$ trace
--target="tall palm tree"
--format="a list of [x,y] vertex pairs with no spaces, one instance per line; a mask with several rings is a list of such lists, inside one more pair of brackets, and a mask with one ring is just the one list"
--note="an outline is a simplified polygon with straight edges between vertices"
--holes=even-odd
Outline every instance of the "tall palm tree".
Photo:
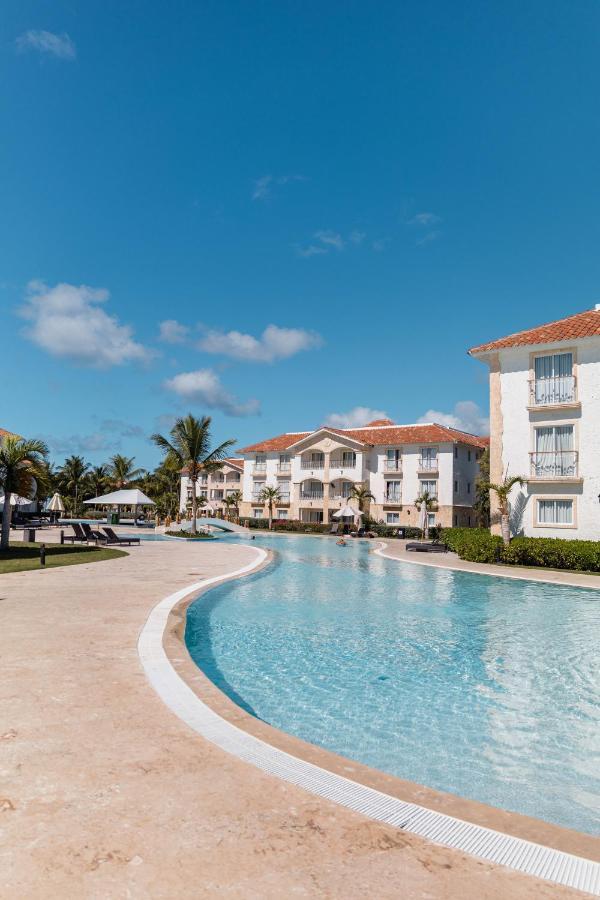
[[236,506],[236,502],[234,498],[229,494],[224,497],[223,501],[226,511],[225,518],[229,520],[231,515],[231,509]]
[[[423,491],[415,500],[415,506],[420,511],[423,505],[428,512],[437,508],[437,497],[431,494],[427,491]],[[426,518],[423,530],[423,536],[426,540],[429,535],[429,531],[428,518]]]
[[0,549],[5,550],[9,548],[9,534],[12,510],[11,505],[12,494],[30,498],[35,496],[38,482],[42,483],[47,476],[45,457],[48,451],[46,444],[42,441],[33,439],[28,440],[12,435],[4,438],[0,443],[0,482],[4,495],[4,502],[2,516],[2,531],[0,541]]
[[190,414],[177,420],[170,432],[170,440],[158,433],[152,435],[152,440],[165,454],[168,461],[177,464],[179,468],[187,468],[187,473],[192,485],[192,533],[197,534],[197,511],[198,499],[196,495],[196,487],[201,471],[209,472],[218,469],[220,463],[226,456],[227,450],[236,442],[232,439],[228,440],[211,450],[210,417],[206,416],[199,419]]
[[135,457],[129,458],[120,454],[116,454],[110,460],[109,476],[111,485],[114,489],[119,490],[124,488],[133,481],[143,476],[146,470],[134,467]]
[[486,489],[496,494],[500,516],[502,538],[505,545],[510,544],[510,525],[509,521],[510,511],[510,506],[509,497],[512,490],[515,485],[524,486],[526,479],[522,476],[509,476],[507,470],[501,483],[489,483],[481,485],[482,489]]
[[272,530],[273,512],[273,507],[275,503],[280,502],[281,498],[279,488],[275,486],[270,486],[266,485],[259,494],[259,501],[268,505],[269,530]]
[[79,496],[83,488],[85,488],[85,482],[89,471],[89,467],[85,460],[80,456],[73,455],[66,459],[62,467],[59,468],[58,473],[60,485],[64,493],[70,496],[73,500],[73,511],[74,515],[78,515],[79,503]]
[[87,474],[86,483],[94,497],[102,496],[109,484],[109,469],[107,465],[93,466]]
[[357,499],[359,511],[364,512],[364,505],[371,501],[375,501],[375,497],[368,488],[368,487],[361,483],[353,485],[349,497]]
[[236,511],[236,517],[239,523],[239,506],[243,499],[243,494],[241,490],[238,489],[231,492],[228,496],[228,498],[232,503]]

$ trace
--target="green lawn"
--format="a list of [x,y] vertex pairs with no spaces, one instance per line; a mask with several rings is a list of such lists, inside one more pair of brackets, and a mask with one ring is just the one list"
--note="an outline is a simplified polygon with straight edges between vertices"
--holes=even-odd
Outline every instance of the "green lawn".
[[[46,544],[46,568],[97,562],[128,555],[122,550],[102,547],[78,546],[71,546],[56,544]],[[0,574],[41,568],[40,559],[39,543],[24,543],[19,542],[11,545],[8,551],[0,551]]]

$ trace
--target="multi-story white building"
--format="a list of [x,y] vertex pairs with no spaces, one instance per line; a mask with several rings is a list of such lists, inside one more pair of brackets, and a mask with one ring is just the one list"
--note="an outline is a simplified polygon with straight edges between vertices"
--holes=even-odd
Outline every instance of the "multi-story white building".
[[415,505],[416,498],[426,491],[437,499],[437,509],[430,513],[430,524],[455,525],[475,525],[473,506],[479,458],[488,440],[434,423],[400,426],[386,419],[374,421],[361,428],[337,429],[324,426],[311,432],[289,432],[245,447],[240,452],[244,459],[241,515],[245,517],[265,517],[268,509],[261,501],[261,492],[267,486],[278,487],[280,499],[273,512],[277,519],[297,519],[307,522],[330,522],[334,513],[346,504],[355,485],[364,484],[376,499],[368,504],[369,514],[378,521],[392,525],[419,525],[419,513]]
[[511,529],[513,534],[523,533],[528,536],[600,539],[600,308],[600,303],[593,309],[472,348],[469,353],[490,366],[491,482],[500,481],[505,473],[522,476],[528,480],[523,489],[515,488],[511,496]]
[[[208,513],[221,516],[226,512],[225,498],[241,490],[244,464],[243,459],[229,458],[223,461],[222,465],[218,471],[209,473],[202,473],[196,483],[196,495],[206,501],[206,507],[199,507],[199,513],[203,515],[203,510]],[[190,509],[193,493],[193,486],[187,474],[187,469],[183,469],[181,473],[180,492],[180,512],[185,513]]]

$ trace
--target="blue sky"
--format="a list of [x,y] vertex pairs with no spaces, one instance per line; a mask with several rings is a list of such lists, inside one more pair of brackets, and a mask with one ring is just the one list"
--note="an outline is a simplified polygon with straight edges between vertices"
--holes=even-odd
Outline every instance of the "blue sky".
[[6,0],[0,25],[0,197],[0,327],[5,377],[0,403],[0,426],[49,440],[55,460],[75,451],[98,463],[118,449],[150,467],[159,458],[146,436],[187,410],[213,415],[215,439],[238,438],[241,445],[270,434],[313,427],[325,421],[359,423],[372,411],[409,423],[427,415],[477,429],[487,414],[486,372],[464,352],[475,343],[591,307],[600,298],[599,181],[600,6],[595,2],[412,2],[173,2],[89,0],[85,3]]

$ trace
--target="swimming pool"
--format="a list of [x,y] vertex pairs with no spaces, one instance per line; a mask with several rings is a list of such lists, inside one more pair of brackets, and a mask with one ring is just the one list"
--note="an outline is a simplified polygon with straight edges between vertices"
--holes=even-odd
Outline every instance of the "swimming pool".
[[600,834],[600,690],[597,679],[600,596],[596,591],[474,575],[391,561],[372,554],[373,543],[354,541],[343,549],[323,538],[260,536],[256,542],[276,550],[276,562],[258,574],[217,587],[189,606],[185,641],[194,660],[215,683],[244,709],[285,731],[379,769],[419,783],[594,834]]

